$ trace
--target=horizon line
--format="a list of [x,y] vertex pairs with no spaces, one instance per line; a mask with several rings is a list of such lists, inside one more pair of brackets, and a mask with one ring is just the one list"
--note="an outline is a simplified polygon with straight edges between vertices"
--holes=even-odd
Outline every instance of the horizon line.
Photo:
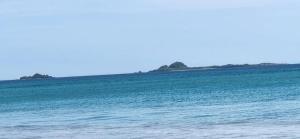
[[[56,77],[58,76],[54,76],[53,75],[54,79],[69,78],[85,77],[100,76],[108,76],[121,75],[138,74],[142,74],[149,73],[156,69],[151,69],[153,70],[143,71],[127,72],[121,73],[103,74],[98,74],[82,75],[66,76],[62,76]],[[214,67],[223,67],[228,65],[237,66],[241,66],[245,65],[252,66],[266,64],[269,66],[274,65],[299,65],[300,63],[281,63],[265,62],[261,62],[263,63],[250,64],[246,63],[242,64],[225,64],[219,65],[201,66],[197,66],[191,67],[187,66],[187,68],[199,68],[199,71],[202,67],[203,69],[207,68]],[[8,79],[0,80],[0,82],[11,81],[16,81],[20,80],[20,77],[27,76],[32,76],[30,75],[23,75],[16,79]],[[39,73],[34,73],[31,75],[37,74],[41,74]],[[176,61],[172,63],[179,62],[181,61]],[[45,74],[41,73],[44,75],[48,75],[49,74]],[[170,65],[168,64],[163,64],[166,65]],[[207,70],[212,70],[210,69],[206,69]],[[172,71],[175,72],[177,71]],[[183,61],[182,63],[184,63]],[[172,72],[171,70],[170,72]],[[179,70],[178,72],[180,72]]]

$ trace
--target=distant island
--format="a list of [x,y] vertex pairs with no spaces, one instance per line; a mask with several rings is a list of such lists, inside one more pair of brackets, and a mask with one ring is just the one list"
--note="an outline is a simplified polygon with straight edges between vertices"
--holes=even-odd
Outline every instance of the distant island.
[[175,62],[173,63],[172,64],[168,66],[169,65],[164,65],[155,70],[151,71],[152,72],[166,72],[170,71],[185,70],[190,68],[183,63],[181,62]]
[[189,67],[185,64],[182,62],[175,62],[170,65],[164,65],[156,69],[149,72],[164,72],[181,71],[199,70],[220,69],[223,69],[238,68],[257,67],[275,66],[278,65],[290,65],[288,64],[283,64],[269,63],[251,64],[239,64],[233,65],[235,64],[230,64],[218,66],[214,66],[198,67]]
[[[165,65],[161,66],[158,68],[157,69],[146,72],[139,71],[131,74],[140,74],[158,72],[167,72],[186,71],[207,70],[222,69],[226,69],[245,68],[259,68],[270,67],[279,66],[300,65],[300,64],[285,64],[269,63],[251,64],[230,64],[218,66],[214,66],[198,67],[190,67],[183,63],[184,62],[178,62],[178,61],[169,65]],[[41,80],[50,79],[54,78],[54,77],[37,73],[31,76],[26,76],[20,77],[20,80]]]
[[31,76],[26,76],[20,77],[20,80],[30,80],[45,79],[50,79],[55,77],[53,77],[48,75],[44,75],[37,73]]

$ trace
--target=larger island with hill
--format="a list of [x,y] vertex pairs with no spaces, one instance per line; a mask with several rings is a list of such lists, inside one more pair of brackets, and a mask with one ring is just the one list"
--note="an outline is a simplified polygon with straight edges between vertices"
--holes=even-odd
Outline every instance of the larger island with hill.
[[169,65],[164,65],[156,69],[148,72],[165,72],[182,71],[200,70],[221,69],[225,69],[238,68],[259,68],[275,66],[290,65],[299,65],[297,64],[283,64],[269,63],[251,64],[230,64],[218,66],[214,66],[198,67],[189,67],[185,64],[182,62],[175,62]]

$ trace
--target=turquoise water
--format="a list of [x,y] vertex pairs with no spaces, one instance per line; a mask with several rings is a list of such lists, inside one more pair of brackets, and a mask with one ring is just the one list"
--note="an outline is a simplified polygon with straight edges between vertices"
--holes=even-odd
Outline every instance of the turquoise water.
[[137,74],[102,76],[63,78],[48,80],[22,81],[0,81],[0,139],[51,138],[70,138],[75,139],[88,138],[103,139],[118,138],[122,139],[131,138],[247,138],[300,138],[300,65],[292,65],[288,66],[277,66],[262,68],[246,68],[200,71]]

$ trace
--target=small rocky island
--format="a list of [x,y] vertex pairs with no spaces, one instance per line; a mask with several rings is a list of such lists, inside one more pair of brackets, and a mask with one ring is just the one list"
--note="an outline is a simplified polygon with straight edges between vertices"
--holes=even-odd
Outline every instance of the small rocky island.
[[50,79],[55,77],[53,77],[48,75],[44,75],[37,73],[32,76],[24,76],[19,79],[22,80],[33,80],[46,79]]

